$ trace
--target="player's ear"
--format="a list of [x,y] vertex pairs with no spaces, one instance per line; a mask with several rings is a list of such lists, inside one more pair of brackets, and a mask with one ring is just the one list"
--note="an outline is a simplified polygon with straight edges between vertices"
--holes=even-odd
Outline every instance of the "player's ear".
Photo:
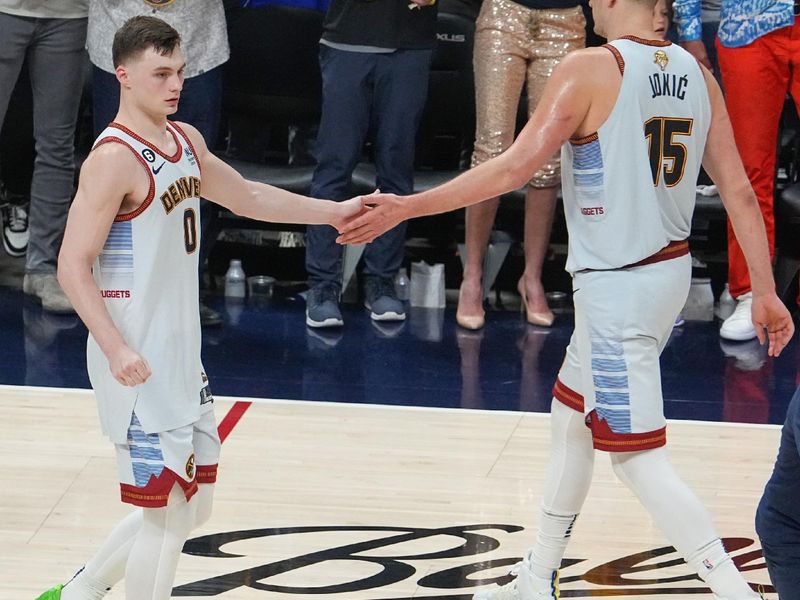
[[129,72],[125,65],[118,65],[115,70],[115,74],[118,81],[123,87],[130,87],[129,78],[130,80]]

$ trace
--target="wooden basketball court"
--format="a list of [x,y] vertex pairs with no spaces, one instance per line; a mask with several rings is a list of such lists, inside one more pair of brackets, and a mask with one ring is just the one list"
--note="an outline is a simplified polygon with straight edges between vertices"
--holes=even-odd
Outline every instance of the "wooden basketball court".
[[[549,416],[541,414],[391,407],[256,399],[250,404],[218,398],[216,409],[219,422],[228,415],[213,519],[187,543],[178,572],[174,597],[240,600],[304,598],[362,600],[469,598],[482,582],[500,581],[534,539],[549,443]],[[114,524],[131,509],[119,502],[113,447],[100,433],[93,397],[90,391],[0,386],[0,459],[3,469],[0,509],[0,599],[31,599],[48,587],[65,580],[84,563]],[[604,597],[684,600],[713,597],[671,548],[629,491],[616,480],[605,455],[597,459],[593,487],[573,535],[562,574],[562,598]],[[668,431],[674,465],[714,514],[716,524],[750,583],[769,583],[753,527],[755,508],[776,456],[779,427],[673,422]],[[108,595],[113,600],[125,598],[122,585]]]

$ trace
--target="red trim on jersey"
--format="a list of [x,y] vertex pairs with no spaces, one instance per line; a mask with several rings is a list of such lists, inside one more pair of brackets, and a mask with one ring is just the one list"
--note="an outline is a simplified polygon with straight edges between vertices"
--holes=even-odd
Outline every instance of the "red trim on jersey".
[[617,48],[610,44],[606,44],[601,47],[603,47],[610,51],[614,56],[618,66],[621,75],[624,75],[625,65],[624,59],[621,54]]
[[182,152],[182,145],[179,141],[177,134],[171,129],[168,126],[167,129],[172,135],[177,147],[175,153],[171,156],[166,154],[156,146],[123,125],[116,122],[111,122],[108,127],[119,129],[128,135],[149,148],[166,160],[172,163],[176,163],[180,160]]
[[689,244],[687,240],[673,241],[663,248],[652,255],[641,260],[635,263],[628,264],[618,268],[606,269],[584,269],[579,272],[583,273],[585,272],[606,271],[616,271],[620,269],[634,268],[678,258],[689,254]]
[[196,478],[197,484],[212,484],[217,481],[218,465],[214,464],[215,465],[198,465],[196,468]]
[[594,449],[609,452],[628,452],[646,450],[661,447],[666,444],[666,427],[651,432],[623,434],[614,433],[605,420],[598,417],[595,409],[586,418],[586,424],[591,429]]
[[552,391],[554,398],[566,406],[582,414],[584,411],[584,399],[582,395],[568,387],[559,379],[557,379]]
[[686,239],[681,241],[673,241],[663,248],[654,254],[636,263],[628,265],[623,268],[633,268],[665,261],[680,257],[689,254],[689,244]]
[[598,140],[599,136],[597,132],[588,135],[583,137],[577,138],[573,138],[569,140],[570,144],[576,146],[580,146],[585,145]]
[[619,38],[635,42],[643,45],[659,47],[664,47],[671,46],[672,42],[668,40],[663,40],[647,39],[636,36],[630,35],[626,35]]
[[218,434],[220,438],[220,443],[224,442],[227,437],[245,413],[252,403],[248,402],[239,401],[234,404],[226,415],[218,425]]
[[148,174],[150,184],[148,194],[145,199],[139,207],[133,211],[126,213],[118,214],[114,219],[115,222],[126,221],[133,219],[142,213],[151,203],[154,198],[155,192],[155,183],[153,175],[148,164],[136,149],[123,139],[111,136],[102,139],[97,142],[93,149],[98,147],[106,143],[118,143],[128,147]]
[[167,506],[169,495],[175,484],[181,485],[187,503],[197,491],[198,480],[194,479],[189,483],[170,469],[164,468],[159,477],[151,476],[147,484],[143,487],[120,483],[120,489],[122,502],[145,508],[159,508]]
[[197,162],[198,168],[202,174],[202,165],[194,146],[191,141],[189,137],[177,123],[168,121],[168,125],[170,125],[184,138],[187,143]]

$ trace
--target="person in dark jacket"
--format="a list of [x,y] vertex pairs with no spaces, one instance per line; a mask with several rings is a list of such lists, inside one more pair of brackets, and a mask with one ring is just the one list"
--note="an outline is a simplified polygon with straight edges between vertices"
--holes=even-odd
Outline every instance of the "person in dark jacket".
[[797,389],[790,403],[782,433],[778,455],[772,476],[766,486],[756,514],[756,529],[761,541],[763,552],[771,579],[781,600],[800,600],[800,388]]

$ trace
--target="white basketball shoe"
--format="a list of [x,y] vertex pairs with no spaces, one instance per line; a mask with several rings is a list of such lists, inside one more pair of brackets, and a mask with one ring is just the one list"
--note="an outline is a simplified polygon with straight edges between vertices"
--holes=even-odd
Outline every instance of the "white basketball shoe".
[[473,600],[560,600],[559,585],[559,572],[555,570],[549,579],[538,577],[533,572],[530,551],[522,562],[516,564],[509,574],[517,577],[506,585],[479,591],[473,596]]

